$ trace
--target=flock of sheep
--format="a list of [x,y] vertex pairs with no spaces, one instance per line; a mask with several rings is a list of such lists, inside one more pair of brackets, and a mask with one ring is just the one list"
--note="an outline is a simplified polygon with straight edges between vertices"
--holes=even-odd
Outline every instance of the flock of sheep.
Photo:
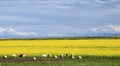
[[[73,55],[75,54],[69,54],[71,55],[67,54],[62,54],[57,56],[57,55],[52,56],[51,54],[42,54],[41,57],[44,58],[51,58],[52,57],[56,59],[60,58],[64,59],[62,58],[67,58],[76,59],[74,58],[82,59],[82,57],[81,56],[77,56],[77,57]],[[23,57],[23,58],[27,56],[25,54],[15,55],[17,54],[12,54],[12,57]],[[3,58],[6,59],[9,57],[6,55],[5,54]],[[33,57],[34,62],[36,59],[37,61],[37,57]]]

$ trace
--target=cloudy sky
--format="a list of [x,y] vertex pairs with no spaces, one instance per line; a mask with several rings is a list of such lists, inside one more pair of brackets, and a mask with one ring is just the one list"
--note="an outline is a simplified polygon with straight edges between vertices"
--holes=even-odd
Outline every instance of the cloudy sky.
[[120,0],[0,0],[0,38],[11,38],[32,37],[54,37],[73,36],[120,36]]

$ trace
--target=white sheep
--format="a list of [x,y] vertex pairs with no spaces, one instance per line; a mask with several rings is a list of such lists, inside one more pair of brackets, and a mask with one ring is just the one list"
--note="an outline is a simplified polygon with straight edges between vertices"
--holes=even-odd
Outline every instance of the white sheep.
[[77,58],[82,59],[82,57],[80,56]]
[[74,54],[71,54],[71,58],[74,59],[75,58]]
[[7,55],[3,55],[5,56],[2,58],[7,59],[8,58]]
[[33,57],[33,60],[36,61],[38,59],[35,57]]
[[25,53],[24,55],[23,53],[23,57],[26,57]]
[[57,59],[59,57],[55,55],[54,58]]
[[47,58],[47,54],[42,54],[42,58]]
[[24,54],[20,54],[19,58],[20,57],[24,57],[23,58],[27,56]]
[[72,60],[73,59],[76,57],[72,56]]
[[61,54],[60,57],[63,58],[64,58],[64,54]]
[[17,55],[16,54],[12,54],[12,57],[17,57]]

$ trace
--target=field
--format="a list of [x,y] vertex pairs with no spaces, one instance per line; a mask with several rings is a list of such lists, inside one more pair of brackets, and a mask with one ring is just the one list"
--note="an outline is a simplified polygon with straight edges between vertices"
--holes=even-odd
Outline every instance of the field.
[[[30,63],[28,62],[23,63],[9,62],[3,62],[3,60],[0,60],[2,65],[7,66],[7,65],[11,66],[15,65],[16,66],[21,66],[21,64],[24,64],[26,66],[35,66],[39,65],[48,66],[65,66],[69,65],[73,66],[71,63],[76,64],[78,65],[73,65],[76,66],[81,66],[79,65],[86,66],[91,66],[90,64],[92,64],[92,66],[101,66],[101,65],[106,66],[120,66],[120,62],[119,64],[120,58],[120,39],[115,39],[117,40],[111,39],[102,39],[96,40],[91,39],[89,40],[1,40],[0,43],[0,56],[6,55],[11,56],[11,54],[17,54],[17,55],[21,54],[25,54],[29,57],[34,57],[32,56],[41,57],[42,54],[50,54],[54,55],[67,54],[74,54],[75,56],[79,56],[79,55],[83,57],[82,60],[76,59],[68,59],[64,60],[58,59],[61,61],[53,60],[55,59],[50,59],[46,61],[44,61],[44,59],[41,61],[40,62],[45,62],[45,64],[40,63],[38,62],[40,61]],[[50,61],[50,63],[47,63],[47,61]],[[35,63],[37,65],[34,65]],[[32,63],[33,65],[31,65]],[[58,63],[60,64],[57,64]]]
[[54,55],[62,54],[66,54],[66,53],[70,54],[81,55],[87,55],[102,56],[120,56],[120,40],[10,40],[8,41],[0,41],[0,55],[10,55],[14,53],[16,54],[20,54],[23,53],[29,56],[33,56],[33,55],[37,56],[35,55],[40,56],[42,54],[50,54],[50,53]]

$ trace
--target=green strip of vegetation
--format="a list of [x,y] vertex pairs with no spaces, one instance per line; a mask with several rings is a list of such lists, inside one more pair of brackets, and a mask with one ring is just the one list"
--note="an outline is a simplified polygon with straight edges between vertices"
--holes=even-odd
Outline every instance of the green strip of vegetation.
[[95,39],[93,40],[104,39],[120,39],[120,37],[116,37],[112,36],[114,37],[53,37],[39,38],[6,38],[2,39],[4,38],[0,39],[1,41],[4,40],[81,40],[85,39],[86,40],[90,40]]

